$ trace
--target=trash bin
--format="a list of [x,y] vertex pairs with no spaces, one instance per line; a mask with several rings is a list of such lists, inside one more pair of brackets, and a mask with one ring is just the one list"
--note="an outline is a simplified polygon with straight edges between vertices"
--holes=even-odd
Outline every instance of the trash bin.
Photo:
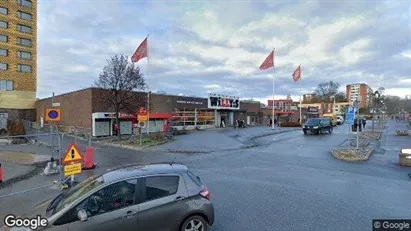
[[399,155],[399,163],[402,167],[403,166],[411,167],[411,149],[401,149],[401,151]]

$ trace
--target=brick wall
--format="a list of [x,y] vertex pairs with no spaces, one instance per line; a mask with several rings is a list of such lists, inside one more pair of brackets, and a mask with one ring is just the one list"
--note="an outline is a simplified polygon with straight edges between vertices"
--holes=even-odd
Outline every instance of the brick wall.
[[[115,112],[114,105],[109,103],[107,100],[110,96],[110,92],[107,90],[99,89],[95,88],[91,88],[92,94],[92,99],[91,113],[100,112]],[[133,114],[137,113],[139,107],[147,107],[147,93],[141,92],[133,92],[129,97],[129,102],[125,102],[124,107],[119,112],[125,113],[129,113]],[[150,105],[153,105],[153,102],[150,102]]]
[[360,87],[361,104],[361,108],[366,108],[367,106],[367,96],[368,92],[367,85],[363,84],[361,84]]
[[[61,116],[61,120],[59,124],[65,126],[74,126],[84,128],[91,128],[92,99],[92,91],[90,88],[61,95],[55,96],[53,101],[60,103]],[[45,118],[45,112],[46,108],[51,108],[52,104],[52,98],[45,98],[47,99],[38,100],[36,103],[36,121],[40,121],[40,117]]]
[[247,110],[247,112],[252,113],[256,113],[261,112],[261,106],[260,102],[240,102],[240,110]]

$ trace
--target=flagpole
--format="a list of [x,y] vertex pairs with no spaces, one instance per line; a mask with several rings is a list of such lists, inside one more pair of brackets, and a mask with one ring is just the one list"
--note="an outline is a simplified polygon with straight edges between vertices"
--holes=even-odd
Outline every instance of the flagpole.
[[[299,111],[300,121],[301,126],[302,124],[302,107],[303,93],[303,89],[301,85],[300,87],[300,106]],[[300,66],[300,82],[301,80],[301,74],[302,72],[301,67],[301,63]]]
[[272,98],[273,102],[272,107],[272,129],[276,128],[275,127],[274,123],[275,119],[275,81],[274,76],[275,76],[274,57],[275,48],[274,48],[272,53],[273,57],[273,70],[272,87]]
[[[149,136],[150,132],[150,91],[148,87],[147,96],[147,133]],[[150,62],[149,45],[150,45],[149,38],[149,33],[147,36],[147,75],[149,79],[150,77]]]

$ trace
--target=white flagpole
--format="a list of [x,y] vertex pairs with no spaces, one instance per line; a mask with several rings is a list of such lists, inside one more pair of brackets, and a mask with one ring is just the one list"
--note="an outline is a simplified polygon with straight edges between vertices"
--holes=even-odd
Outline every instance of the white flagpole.
[[[147,134],[150,134],[150,91],[151,90],[147,89]],[[147,36],[147,75],[149,79],[150,77],[150,61],[149,44],[150,46],[149,37],[149,33]]]
[[273,50],[273,71],[272,88],[272,98],[273,102],[272,107],[272,129],[276,128],[275,127],[274,123],[275,119],[275,78],[274,80],[275,72],[275,67],[274,62],[275,62],[274,58],[275,56],[274,51],[275,53],[275,47]]
[[[300,121],[301,126],[302,124],[302,107],[303,93],[303,89],[301,85],[300,87],[300,106],[299,111]],[[301,81],[301,75],[302,71],[301,68],[301,63],[300,65],[300,80],[298,81]]]

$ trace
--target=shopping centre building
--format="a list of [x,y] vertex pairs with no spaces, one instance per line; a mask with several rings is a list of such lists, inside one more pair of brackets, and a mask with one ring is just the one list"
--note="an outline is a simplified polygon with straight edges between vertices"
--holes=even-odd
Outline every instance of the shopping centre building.
[[[233,126],[237,120],[243,120],[248,124],[259,124],[263,119],[260,102],[254,101],[241,101],[239,96],[232,96],[217,94],[211,94],[206,98],[159,94],[153,93],[149,94],[142,92],[134,92],[137,99],[129,110],[119,113],[120,127],[121,134],[132,134],[135,129],[139,124],[138,111],[141,107],[148,108],[149,112],[149,123],[141,130],[146,133],[148,128],[150,133],[166,131],[170,126],[180,130],[183,129],[189,130]],[[45,117],[46,109],[52,108],[53,102],[58,103],[61,115],[60,125],[77,127],[85,129],[91,129],[93,136],[108,136],[113,135],[113,127],[116,120],[114,110],[106,104],[105,96],[108,92],[104,90],[95,88],[85,89],[39,100],[36,102],[37,121],[45,121]]]

